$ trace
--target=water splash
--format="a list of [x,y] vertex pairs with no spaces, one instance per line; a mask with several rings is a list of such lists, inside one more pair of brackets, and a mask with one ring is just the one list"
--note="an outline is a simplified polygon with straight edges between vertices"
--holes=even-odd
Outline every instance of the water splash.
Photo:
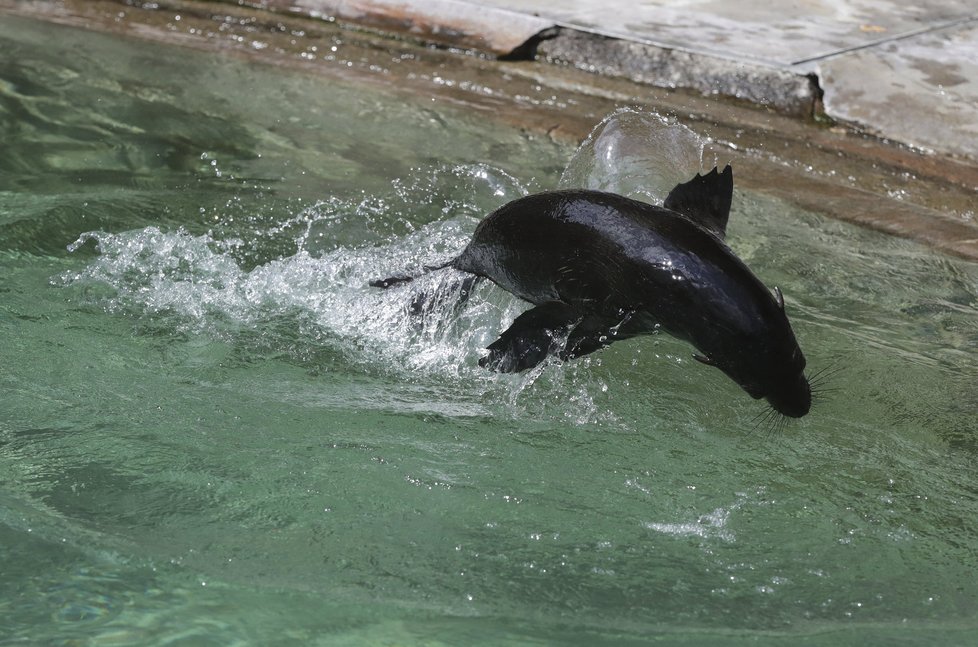
[[[314,256],[304,250],[245,271],[233,258],[234,243],[180,230],[166,233],[155,227],[121,233],[87,232],[69,247],[74,251],[94,242],[99,256],[81,270],[62,275],[60,284],[80,288],[100,286],[93,299],[108,311],[154,321],[154,326],[170,326],[176,331],[238,341],[247,330],[261,334],[263,342],[281,351],[292,348],[321,349],[366,373],[386,375],[402,383],[453,382],[459,397],[508,411],[513,417],[532,416],[584,424],[612,420],[591,395],[594,385],[587,374],[587,360],[568,367],[553,360],[521,375],[492,374],[477,366],[485,348],[526,307],[521,301],[486,282],[477,287],[460,307],[462,273],[448,269],[426,275],[402,287],[382,291],[368,286],[369,280],[389,274],[395,268],[411,267],[421,259],[432,257],[433,250],[458,252],[464,245],[472,225],[454,220],[431,224],[389,245],[340,248]],[[429,304],[422,317],[411,313],[411,306],[418,294],[426,294]]]
[[[736,541],[736,535],[728,526],[732,514],[752,502],[749,494],[741,492],[737,492],[735,501],[729,505],[718,507],[707,513],[698,515],[695,521],[667,522],[646,522],[642,525],[648,530],[675,537],[697,537],[703,539],[718,539],[724,542],[732,542]],[[760,488],[756,495],[763,495],[764,489]]]
[[[462,274],[450,269],[433,272],[403,286],[382,291],[369,287],[369,281],[399,273],[420,273],[423,267],[451,259],[463,249],[481,218],[499,205],[527,193],[526,187],[504,171],[485,164],[428,167],[394,183],[388,194],[334,197],[297,210],[294,216],[277,219],[243,213],[238,205],[203,234],[180,228],[170,232],[155,226],[124,232],[88,231],[68,248],[73,252],[93,243],[99,255],[84,268],[61,276],[62,286],[101,286],[94,299],[107,310],[153,321],[153,326],[237,340],[248,330],[274,349],[318,348],[369,374],[389,375],[400,382],[455,381],[519,415],[530,412],[579,424],[615,420],[603,404],[609,386],[590,371],[594,357],[564,365],[553,359],[521,375],[492,375],[477,365],[486,348],[527,305],[486,281],[476,288],[460,308]],[[704,142],[680,125],[653,114],[621,109],[607,118],[581,146],[561,182],[580,176],[583,183],[625,192],[640,184],[648,192],[650,173],[671,189],[673,177],[688,175],[686,167],[699,164]],[[423,293],[431,304],[422,318],[411,313],[411,304]]]
[[562,174],[559,184],[561,188],[584,188],[611,192],[654,203],[661,203],[671,189],[679,183],[687,181],[697,173],[705,170],[703,157],[706,140],[675,120],[651,111],[643,111],[626,107],[612,112],[596,126],[580,146]]
[[[400,261],[408,266],[418,249],[458,246],[463,240],[451,223],[423,229],[390,247],[340,248],[314,256],[304,250],[285,258],[276,259],[247,271],[236,263],[232,253],[236,242],[216,240],[209,234],[193,235],[182,229],[166,233],[155,227],[120,233],[88,232],[69,247],[73,251],[93,241],[100,256],[80,271],[63,276],[65,285],[98,283],[111,288],[113,293],[104,304],[109,310],[144,315],[162,315],[177,319],[180,328],[201,332],[222,333],[240,327],[254,327],[278,316],[290,316],[318,326],[321,333],[349,341],[365,349],[376,348],[381,340],[387,348],[395,348],[402,333],[411,332],[413,337],[431,339],[444,324],[444,318],[428,317],[422,330],[413,330],[406,305],[411,302],[406,291],[382,291],[370,289],[366,282]],[[425,289],[438,290],[450,281],[447,275],[420,282]]]

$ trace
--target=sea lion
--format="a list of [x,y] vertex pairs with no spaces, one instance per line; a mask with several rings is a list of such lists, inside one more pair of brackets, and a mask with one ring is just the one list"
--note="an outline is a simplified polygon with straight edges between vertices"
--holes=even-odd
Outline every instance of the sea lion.
[[[773,409],[790,418],[807,415],[811,405],[811,389],[804,371],[807,364],[785,313],[784,301],[779,288],[770,291],[723,242],[733,191],[733,172],[729,165],[675,186],[660,207],[611,193],[588,190],[564,190],[539,193],[514,200],[489,214],[477,227],[471,241],[456,258],[425,271],[450,267],[472,274],[463,295],[472,287],[472,278],[484,277],[535,306],[521,314],[490,346],[480,365],[500,372],[519,372],[535,366],[551,354],[568,361],[627,338],[662,330],[695,346],[697,361],[720,369],[755,399],[765,398]],[[414,279],[410,276],[396,276],[370,283],[384,288]]]

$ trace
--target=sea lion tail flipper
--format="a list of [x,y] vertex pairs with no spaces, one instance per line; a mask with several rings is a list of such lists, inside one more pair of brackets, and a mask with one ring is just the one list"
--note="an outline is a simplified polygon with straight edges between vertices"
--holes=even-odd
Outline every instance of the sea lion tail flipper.
[[382,279],[377,279],[369,281],[369,286],[385,289],[400,284],[410,282],[431,272],[446,268],[452,266],[457,259],[453,259],[443,264],[432,266],[424,265],[420,273],[412,274],[398,274]]
[[538,365],[550,354],[560,348],[564,338],[571,326],[579,317],[577,311],[567,304],[556,301],[550,301],[528,310],[516,318],[511,326],[501,334],[499,338],[488,347],[489,354],[479,360],[479,365],[494,371],[507,373],[524,371]]
[[732,169],[728,164],[721,173],[716,167],[705,175],[697,174],[692,180],[676,185],[665,199],[663,206],[685,216],[714,233],[721,238],[725,238],[725,230],[732,200],[733,184]]

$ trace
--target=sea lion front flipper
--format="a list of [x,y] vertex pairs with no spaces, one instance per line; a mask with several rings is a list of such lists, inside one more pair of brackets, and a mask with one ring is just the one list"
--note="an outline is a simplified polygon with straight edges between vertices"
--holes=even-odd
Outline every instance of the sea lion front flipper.
[[560,353],[560,358],[565,361],[575,359],[599,350],[609,345],[617,339],[612,336],[611,329],[617,322],[598,315],[588,315],[579,323],[572,330],[563,349]]
[[628,311],[620,310],[618,315],[611,317],[606,314],[591,314],[584,317],[569,334],[566,345],[560,354],[561,359],[570,360],[581,357],[606,347],[615,342],[651,332],[655,325],[647,318],[635,310]]
[[479,365],[494,371],[507,373],[524,371],[537,365],[558,349],[571,326],[581,316],[574,308],[562,302],[550,301],[526,311],[516,318],[511,326],[494,342],[488,346],[489,354],[479,360]]

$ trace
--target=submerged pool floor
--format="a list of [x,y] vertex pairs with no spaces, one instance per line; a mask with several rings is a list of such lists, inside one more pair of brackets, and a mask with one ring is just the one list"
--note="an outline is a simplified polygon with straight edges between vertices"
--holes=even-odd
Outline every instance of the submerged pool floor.
[[0,276],[0,623],[10,644],[630,645],[662,640],[683,644],[861,644],[899,641],[964,644],[978,628],[978,417],[976,413],[978,265],[789,206],[761,191],[736,190],[728,243],[769,286],[779,285],[811,368],[831,375],[811,415],[778,431],[757,421],[763,409],[716,371],[692,361],[690,347],[664,335],[629,340],[584,360],[513,376],[490,375],[476,364],[484,348],[525,305],[486,284],[455,317],[446,308],[423,327],[411,322],[405,293],[373,291],[366,282],[404,266],[442,259],[462,247],[483,214],[519,195],[556,186],[579,150],[496,122],[456,104],[244,61],[6,17],[0,25]]

